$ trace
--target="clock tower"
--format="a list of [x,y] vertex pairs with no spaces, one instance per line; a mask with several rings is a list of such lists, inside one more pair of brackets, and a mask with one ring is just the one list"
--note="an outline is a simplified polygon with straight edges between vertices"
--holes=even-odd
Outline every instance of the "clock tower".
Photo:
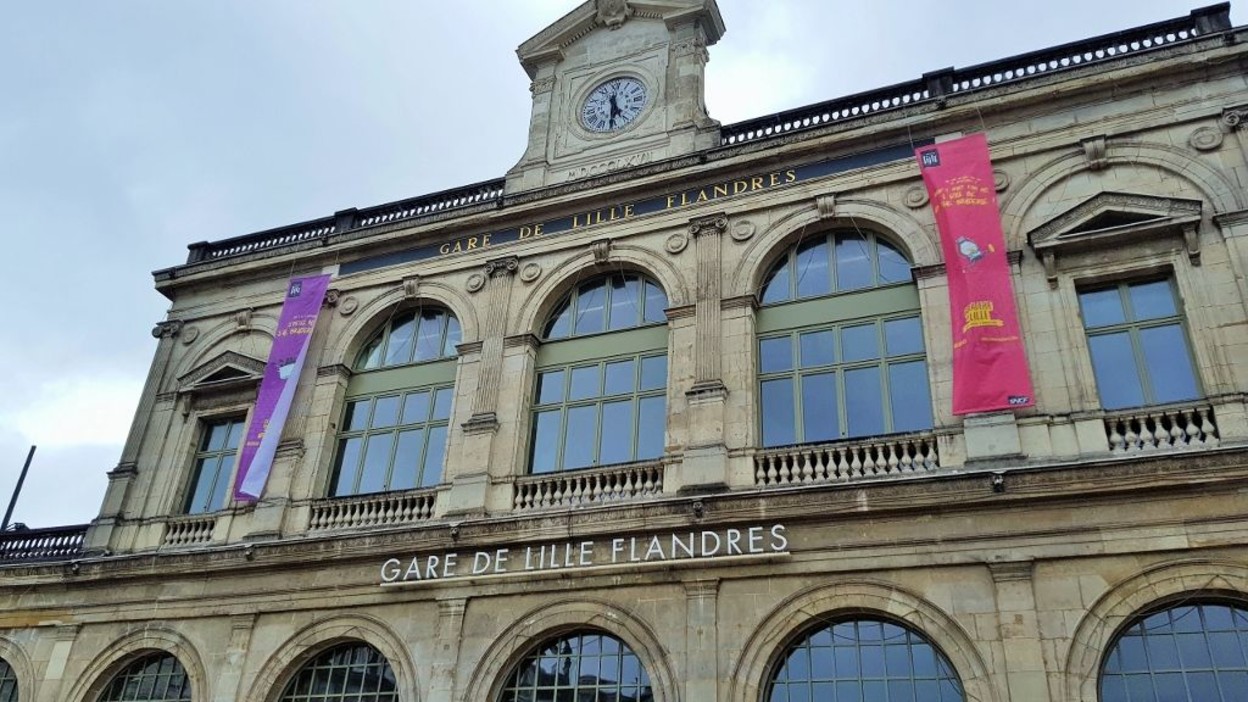
[[609,173],[706,149],[717,145],[719,124],[707,115],[704,98],[704,75],[708,47],[718,41],[725,29],[716,0],[588,0],[517,48],[519,59],[531,79],[532,107],[527,148],[519,162],[507,173],[507,193],[530,190]]

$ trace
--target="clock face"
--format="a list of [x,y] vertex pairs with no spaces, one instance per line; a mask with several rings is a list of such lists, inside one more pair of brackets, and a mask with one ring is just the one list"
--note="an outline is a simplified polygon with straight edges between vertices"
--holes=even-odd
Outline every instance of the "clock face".
[[645,85],[638,79],[630,77],[619,77],[607,81],[594,88],[587,97],[581,109],[581,123],[589,131],[602,133],[618,130],[630,124],[641,114],[647,103],[647,93]]

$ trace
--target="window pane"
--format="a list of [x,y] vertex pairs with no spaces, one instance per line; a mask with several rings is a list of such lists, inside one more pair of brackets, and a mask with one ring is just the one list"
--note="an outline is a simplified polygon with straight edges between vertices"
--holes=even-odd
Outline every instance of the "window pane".
[[831,364],[835,362],[835,345],[834,334],[830,329],[825,331],[809,332],[800,335],[800,361],[801,367],[806,368]]
[[922,353],[924,349],[922,331],[919,318],[912,317],[903,319],[887,320],[884,324],[886,351],[889,356],[894,356],[915,353]]
[[444,344],[441,355],[449,358],[458,354],[456,347],[461,343],[461,327],[456,317],[448,314],[447,317],[447,331]]
[[554,471],[556,467],[561,416],[561,411],[556,410],[537,413],[534,425],[534,433],[532,454],[532,473],[545,473]]
[[415,360],[420,361],[431,360],[440,356],[443,345],[444,316],[440,311],[428,310],[421,313],[417,337]]
[[187,502],[186,512],[192,514],[212,511],[209,507],[208,503],[220,458],[215,457],[198,460],[196,467],[196,481]]
[[353,401],[348,403],[346,415],[343,422],[344,431],[356,431],[365,429],[368,425],[369,416],[371,401],[369,398],[363,400]]
[[577,307],[577,314],[574,327],[574,333],[578,335],[600,332],[604,330],[606,295],[606,288],[604,282],[595,282],[582,287],[578,292]]
[[1128,292],[1134,321],[1174,316],[1178,313],[1174,303],[1174,298],[1169,280],[1133,284],[1128,287]]
[[791,336],[784,336],[760,340],[760,372],[764,373],[791,370],[793,362]]
[[806,376],[802,378],[803,441],[808,442],[830,441],[840,437],[840,429],[838,413],[837,383],[835,373],[820,373]]
[[562,369],[540,373],[538,377],[538,404],[544,404],[552,402],[560,402],[563,398],[563,383],[565,371]]
[[848,421],[848,435],[852,437],[877,435],[885,433],[879,367],[871,367],[845,371],[846,414]]
[[649,356],[641,359],[641,379],[640,390],[648,390],[666,387],[667,363],[666,356]]
[[390,464],[394,435],[387,433],[368,437],[359,485],[358,493],[364,494],[383,490]]
[[851,234],[841,234],[836,237],[836,262],[837,290],[858,289],[872,285],[873,275],[867,240],[861,235],[852,232]]
[[577,367],[572,369],[569,396],[569,400],[576,400],[600,396],[600,369],[599,365]]
[[666,417],[664,396],[642,398],[639,402],[639,419],[638,423],[637,460],[645,460],[657,458],[663,456],[665,445],[665,429]]
[[453,396],[453,388],[441,388],[435,391],[434,404],[431,420],[435,421],[448,419],[450,415]]
[[400,396],[388,396],[375,398],[373,416],[370,426],[374,428],[394,426],[397,422],[399,409]]
[[826,237],[821,237],[808,239],[800,244],[795,255],[797,290],[797,298],[803,298],[827,294],[832,291],[829,271],[829,249]]
[[644,318],[646,323],[660,323],[666,321],[666,309],[668,305],[667,297],[662,289],[658,286],[647,281],[645,285],[646,296],[645,301],[645,311]]
[[236,449],[238,446],[243,434],[244,423],[240,420],[236,421],[230,421],[228,424],[228,433],[225,444],[225,449]]
[[889,370],[890,399],[893,422],[893,431],[904,432],[924,430],[932,427],[930,392],[925,360],[891,364]]
[[228,501],[227,494],[236,454],[228,453],[219,458],[213,472],[213,487],[206,506],[206,511],[217,511],[223,509]]
[[382,344],[384,340],[384,331],[383,331],[370,340],[361,353],[357,365],[357,369],[364,370],[372,369],[380,367],[382,360]]
[[1093,328],[1122,323],[1126,321],[1122,306],[1120,293],[1117,288],[1099,290],[1080,293],[1079,298],[1086,328]]
[[447,427],[443,426],[429,428],[428,444],[425,455],[420,483],[420,487],[427,487],[436,485],[441,482],[442,469],[444,460],[447,432]]
[[606,464],[627,462],[632,459],[633,429],[633,400],[604,403],[602,416],[604,430],[602,436],[599,463]]
[[564,439],[563,468],[570,469],[585,467],[593,464],[595,444],[597,437],[597,406],[569,408],[567,414],[567,425]]
[[782,378],[761,383],[762,429],[764,446],[777,446],[796,443],[793,387],[791,378]]
[[409,424],[427,421],[429,413],[429,398],[430,392],[428,390],[410,393],[406,396],[402,416],[402,424]]
[[620,329],[631,328],[639,325],[641,319],[640,280],[634,277],[615,276],[611,280],[611,306],[609,316],[609,329]]
[[1107,409],[1139,406],[1145,404],[1138,370],[1127,331],[1119,333],[1095,335],[1088,338],[1093,367],[1102,406]]
[[1154,395],[1153,402],[1164,403],[1196,398],[1198,394],[1191,361],[1182,328],[1177,324],[1140,329],[1140,338],[1145,364]]
[[552,318],[548,325],[545,335],[547,339],[555,339],[567,337],[569,335],[571,327],[571,306],[569,302],[563,302],[556,313]]
[[229,432],[229,423],[218,422],[207,426],[203,443],[202,450],[207,451],[219,451],[223,449]]
[[847,362],[879,358],[879,340],[876,325],[873,323],[842,328],[841,333],[841,347],[842,359]]
[[877,237],[875,240],[878,254],[879,280],[879,285],[885,285],[893,283],[910,282],[912,278],[910,268],[910,263],[901,253],[889,243]]
[[384,365],[395,365],[409,362],[412,356],[416,323],[413,315],[396,321],[391,329],[387,346]]
[[790,262],[789,257],[786,255],[769,274],[762,291],[761,304],[770,304],[784,301],[790,299],[792,294],[791,289]]
[[388,489],[393,490],[401,490],[413,488],[416,484],[417,475],[421,462],[421,453],[424,447],[424,429],[417,429],[400,432],[394,460],[394,465]]
[[[636,362],[632,359],[607,363],[605,369],[605,376],[604,395],[612,395],[632,392],[636,384]],[[606,426],[615,426],[609,424]]]
[[344,495],[353,494],[358,468],[361,447],[363,440],[359,437],[340,440],[336,470],[338,476],[333,495]]

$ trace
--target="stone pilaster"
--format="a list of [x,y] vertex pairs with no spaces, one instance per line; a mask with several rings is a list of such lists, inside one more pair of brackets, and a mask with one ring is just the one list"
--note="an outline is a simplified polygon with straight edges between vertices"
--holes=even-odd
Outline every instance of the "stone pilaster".
[[41,645],[36,653],[37,659],[46,657],[47,663],[38,690],[39,694],[37,698],[40,702],[59,702],[64,699],[69,690],[62,687],[71,687],[75,681],[72,677],[66,680],[66,671],[69,664],[72,650],[80,628],[77,624],[55,626],[45,654]]
[[211,688],[215,702],[231,702],[245,697],[245,691],[241,689],[242,673],[249,649],[256,616],[249,614],[230,617],[230,636],[223,655],[225,665],[218,667],[219,673],[215,675]]
[[711,579],[685,583],[686,607],[684,699],[691,700],[720,700],[718,685],[720,680],[717,612],[719,580]]
[[696,278],[697,286],[695,306],[696,324],[695,361],[695,380],[693,392],[704,393],[723,393],[723,388],[720,347],[721,343],[720,325],[721,317],[721,238],[727,227],[727,217],[720,213],[691,220],[690,231],[695,241],[697,264]]
[[518,257],[511,256],[488,261],[483,272],[485,278],[484,305],[486,316],[481,335],[482,347],[478,381],[472,404],[472,414],[464,426],[465,432],[492,431],[497,428],[497,411],[498,389],[502,365],[503,343],[509,306],[512,280],[519,265]]
[[438,619],[428,686],[428,702],[450,702],[458,698],[457,691],[458,686],[455,674],[458,664],[464,617],[467,602],[467,598],[438,599]]
[[1033,563],[1029,561],[1013,561],[1000,563],[989,563],[988,567],[994,584],[1000,634],[1005,662],[1005,677],[1009,692],[1008,699],[1014,701],[1056,699],[1050,697],[1038,622],[1033,584]]

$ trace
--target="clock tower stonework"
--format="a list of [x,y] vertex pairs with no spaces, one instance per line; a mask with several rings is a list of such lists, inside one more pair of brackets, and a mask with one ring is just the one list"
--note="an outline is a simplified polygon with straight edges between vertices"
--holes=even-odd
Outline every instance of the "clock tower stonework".
[[717,145],[719,123],[708,117],[704,97],[704,75],[708,47],[718,41],[725,29],[716,0],[589,0],[518,47],[520,61],[531,79],[532,107],[527,149],[518,163],[507,173],[506,191],[510,193],[536,189],[614,172],[703,150]]

